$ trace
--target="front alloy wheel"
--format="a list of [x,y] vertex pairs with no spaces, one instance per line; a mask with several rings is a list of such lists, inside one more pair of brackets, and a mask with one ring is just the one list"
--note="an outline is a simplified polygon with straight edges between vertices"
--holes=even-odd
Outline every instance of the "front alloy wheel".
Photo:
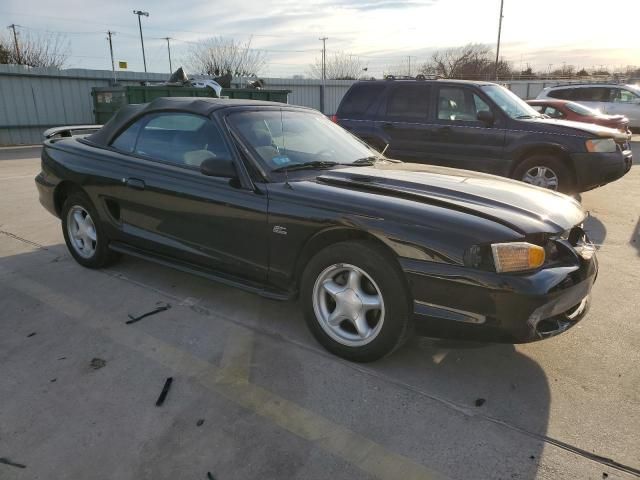
[[536,186],[552,190],[557,191],[559,183],[558,176],[550,167],[542,166],[535,166],[526,171],[523,177],[522,181]]
[[411,300],[407,282],[393,253],[372,241],[361,240],[340,242],[328,246],[319,252],[308,262],[301,279],[300,296],[307,324],[314,337],[330,352],[352,361],[367,362],[379,359],[389,354],[405,342],[411,332]]
[[346,346],[355,347],[368,344],[376,338],[383,326],[385,318],[384,300],[377,285],[369,275],[359,267],[348,264],[335,264],[328,267],[318,276],[314,286],[313,295],[313,308],[320,325],[327,334],[336,341]]

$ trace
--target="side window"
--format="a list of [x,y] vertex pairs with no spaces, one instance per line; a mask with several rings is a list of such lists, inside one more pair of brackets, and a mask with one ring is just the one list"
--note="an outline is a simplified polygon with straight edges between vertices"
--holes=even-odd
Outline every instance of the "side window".
[[203,160],[210,158],[230,158],[230,154],[224,142],[222,134],[216,125],[207,118],[189,114],[172,113],[152,114],[150,119],[141,128],[135,148],[135,153],[157,160],[168,162],[181,166],[199,167]]
[[586,87],[577,89],[573,98],[578,101],[601,102],[610,102],[610,89],[605,87]]
[[381,95],[385,89],[385,85],[380,83],[370,83],[372,84],[362,83],[364,84],[359,84],[351,89],[340,105],[339,110],[339,115],[363,116],[368,109]]
[[575,92],[583,89],[573,89],[565,88],[563,89],[552,90],[548,93],[548,97],[559,99],[563,99],[566,100],[576,98]]
[[618,103],[631,103],[638,100],[638,96],[632,92],[628,90],[620,88],[611,88],[612,96],[611,101]]
[[544,113],[544,111],[545,107],[542,105],[532,105],[532,108],[538,112],[540,113]]
[[437,119],[443,120],[473,122],[477,122],[477,113],[482,110],[486,110],[491,111],[490,107],[477,95],[467,88],[457,87],[440,87],[437,102]]
[[418,83],[416,84],[408,84],[399,86],[393,89],[389,95],[387,102],[386,117],[393,119],[422,120],[426,120],[430,98],[430,86]]
[[565,117],[564,113],[557,109],[551,106],[547,106],[545,112],[545,114],[552,118],[560,119]]
[[137,121],[131,125],[118,136],[111,144],[111,146],[123,152],[127,153],[131,153],[134,151],[137,139],[142,126],[144,122],[144,119]]

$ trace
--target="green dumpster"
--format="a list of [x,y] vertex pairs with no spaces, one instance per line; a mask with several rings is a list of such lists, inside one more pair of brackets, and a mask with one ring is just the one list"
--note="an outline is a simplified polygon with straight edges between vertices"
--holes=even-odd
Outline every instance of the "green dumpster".
[[290,90],[260,89],[238,89],[231,88],[227,89],[223,89],[221,93],[221,97],[226,97],[232,99],[240,99],[257,100],[277,102],[284,103],[288,103],[288,94],[292,92]]
[[105,124],[123,105],[132,104],[146,103],[160,97],[216,97],[215,90],[208,88],[182,87],[161,85],[159,86],[136,86],[114,87],[93,87],[91,93],[93,98],[94,112],[96,124]]

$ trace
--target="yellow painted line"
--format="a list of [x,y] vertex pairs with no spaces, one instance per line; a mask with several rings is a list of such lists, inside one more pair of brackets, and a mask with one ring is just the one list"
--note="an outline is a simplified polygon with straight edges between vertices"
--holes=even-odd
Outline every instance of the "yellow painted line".
[[162,341],[137,329],[115,321],[110,317],[96,313],[91,307],[69,296],[58,293],[38,282],[16,273],[10,274],[0,266],[0,284],[29,296],[64,314],[83,326],[91,328],[115,341],[184,376],[191,377],[206,388],[257,414],[321,449],[343,459],[376,478],[384,480],[402,480],[445,479],[442,475],[406,457],[388,450],[381,445],[316,413],[261,387],[248,383],[248,369],[253,336],[239,327],[224,354],[221,368]]
[[218,381],[221,383],[230,383],[245,384],[249,383],[249,379],[253,344],[253,331],[239,326],[234,325],[230,327],[229,337],[226,342],[223,354],[221,361]]

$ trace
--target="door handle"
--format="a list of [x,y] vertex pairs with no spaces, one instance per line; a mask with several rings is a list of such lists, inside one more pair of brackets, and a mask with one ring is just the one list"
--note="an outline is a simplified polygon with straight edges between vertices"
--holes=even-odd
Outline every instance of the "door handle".
[[448,126],[444,126],[446,127],[442,127],[438,128],[435,130],[436,134],[441,135],[450,135],[452,132],[452,128]]
[[385,122],[384,124],[383,122],[382,128],[386,130],[392,129],[394,128],[394,124],[389,122]]
[[131,188],[137,190],[144,190],[145,188],[145,183],[144,181],[140,179],[132,178],[124,179],[123,177],[123,181],[128,188]]

